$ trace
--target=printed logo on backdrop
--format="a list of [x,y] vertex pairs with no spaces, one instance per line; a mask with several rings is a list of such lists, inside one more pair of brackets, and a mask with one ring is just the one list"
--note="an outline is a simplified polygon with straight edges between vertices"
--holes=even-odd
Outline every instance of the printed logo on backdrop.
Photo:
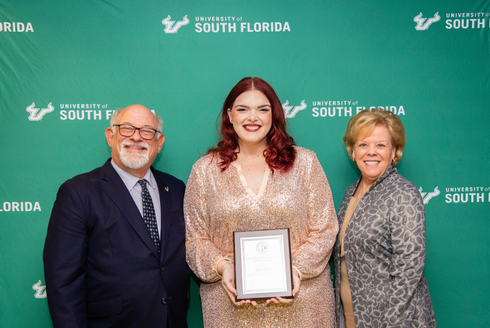
[[445,22],[446,29],[480,29],[490,27],[490,21],[486,21],[485,17],[490,17],[490,12],[484,13],[486,12],[466,12],[464,13],[446,13],[446,18],[449,18]]
[[284,112],[286,118],[294,118],[298,112],[306,109],[307,107],[305,100],[301,101],[301,104],[298,106],[290,106],[289,104],[289,100],[286,100],[286,102],[282,104],[282,105]]
[[[309,101],[303,99],[300,104],[290,104],[288,99],[282,105],[286,118],[293,118],[299,113],[310,113],[313,118],[328,118],[351,117],[365,109],[381,108],[385,110],[390,111],[399,116],[406,115],[405,108],[403,105],[361,105],[359,101],[343,100],[333,100],[311,101],[311,110],[307,110]],[[304,114],[298,114],[303,116]]]
[[[470,12],[449,13],[445,13],[446,18],[445,24],[445,28],[449,30],[452,29],[458,30],[459,29],[477,29],[490,28],[490,12],[476,12],[468,11]],[[441,15],[440,17],[439,12],[435,13],[433,17],[426,18],[421,11],[420,13],[412,19],[416,23],[415,30],[420,31],[424,31],[428,30],[431,25],[441,20]]]
[[[399,116],[406,115],[404,105],[364,106],[360,106],[359,101],[343,100],[326,100],[324,101],[311,101],[311,116],[315,118],[328,118],[351,117],[365,109],[381,108],[385,110],[390,111]],[[310,111],[305,111],[308,107],[307,101],[303,99],[299,105],[289,103],[289,99],[282,105],[286,118],[294,118],[300,111],[307,112]]]
[[420,192],[423,199],[423,201],[424,205],[428,204],[431,199],[440,195],[440,192],[437,185],[432,192],[424,192],[422,187],[419,188],[419,192]]
[[[63,121],[80,121],[87,120],[98,121],[103,120],[107,121],[111,119],[112,114],[114,110],[108,108],[108,104],[92,103],[66,103],[53,106],[51,101],[46,108],[37,108],[34,102],[26,108],[26,111],[30,113],[28,119],[31,121],[39,121],[47,114],[53,112],[59,106],[59,119]],[[154,114],[155,110],[151,109]]]
[[164,32],[168,34],[172,34],[177,33],[179,29],[183,26],[188,25],[190,21],[189,20],[186,14],[183,18],[183,20],[179,21],[173,21],[172,22],[170,14],[164,19],[162,20],[162,24],[166,26],[164,30]]
[[34,32],[32,24],[29,22],[25,23],[21,22],[0,22],[0,32],[15,33],[17,33]]
[[110,120],[112,114],[115,110],[109,110],[107,104],[89,103],[71,103],[69,104],[60,104],[60,119],[64,121],[69,120]]
[[490,187],[478,186],[454,186],[450,187],[445,187],[445,202],[449,204],[455,204],[476,203],[481,203],[490,202]]
[[418,24],[415,27],[416,30],[419,31],[427,30],[430,26],[432,24],[439,21],[440,19],[440,15],[439,17],[438,12],[431,18],[423,18],[423,16],[422,11],[419,15],[415,16],[413,20]]
[[390,111],[399,116],[406,115],[405,111],[405,107],[402,105],[383,105],[379,104],[371,105],[361,105],[359,101],[343,100],[331,100],[327,101],[312,101],[312,116],[316,118],[330,118],[347,117],[351,117],[355,115],[363,110],[368,109],[381,108],[387,111]]
[[[194,16],[194,31],[197,33],[255,33],[286,32],[290,32],[291,29],[288,21],[261,21],[247,20],[240,16]],[[161,21],[165,27],[164,32],[168,34],[176,34],[181,27],[189,24],[190,22],[186,15],[179,21],[171,20],[171,14]]]
[[38,202],[3,202],[1,209],[0,207],[0,212],[28,212],[41,211],[40,203]]
[[35,107],[35,103],[33,102],[32,104],[27,107],[26,106],[26,111],[31,114],[27,118],[31,121],[40,121],[45,115],[54,111],[54,107],[52,106],[52,102],[49,103],[46,108],[37,108]]
[[46,286],[43,286],[41,280],[38,281],[38,282],[33,285],[32,284],[32,289],[36,291],[37,292],[33,295],[36,299],[40,299],[47,298]]
[[[59,114],[61,120],[103,120],[101,119],[109,120],[112,114],[113,110],[106,110],[108,106],[107,104],[88,104],[73,103],[69,104],[59,104],[60,110]],[[51,101],[45,108],[36,107],[34,102],[25,108],[29,114],[28,119],[31,121],[40,121],[46,115],[56,110]]]
[[[441,189],[445,192],[444,199],[445,203],[451,204],[455,204],[462,203],[460,204],[471,203],[481,203],[490,202],[490,187],[478,186],[471,186],[467,187],[463,186],[457,187],[446,187]],[[429,192],[425,192],[421,186],[418,191],[421,193],[423,199],[424,205],[428,204],[430,200],[440,195],[441,193],[438,186],[434,188],[434,190]]]

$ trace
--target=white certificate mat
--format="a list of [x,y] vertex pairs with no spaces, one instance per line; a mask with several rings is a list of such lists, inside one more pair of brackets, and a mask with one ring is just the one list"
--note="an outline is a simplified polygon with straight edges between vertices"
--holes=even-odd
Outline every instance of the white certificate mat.
[[242,254],[242,273],[243,293],[248,294],[267,291],[268,292],[279,292],[287,290],[285,272],[285,257],[283,245],[283,235],[277,236],[254,237],[242,238],[240,239]]
[[235,254],[236,284],[238,295],[236,300],[247,299],[258,299],[269,298],[278,296],[285,297],[292,297],[291,263],[289,243],[289,229],[281,229],[277,230],[268,230],[245,232],[234,232],[235,246]]

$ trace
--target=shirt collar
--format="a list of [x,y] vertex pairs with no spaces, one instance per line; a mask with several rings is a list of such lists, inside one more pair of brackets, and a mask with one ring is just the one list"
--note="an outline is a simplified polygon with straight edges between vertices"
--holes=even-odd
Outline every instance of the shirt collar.
[[[381,177],[376,180],[373,184],[366,192],[366,194],[372,190],[374,190],[377,185],[378,185],[390,175],[393,174],[397,174],[397,170],[393,165],[389,165],[391,166],[383,173]],[[362,174],[361,174],[358,179],[356,183],[352,185],[352,189],[350,193],[352,198],[352,196],[357,188],[362,178]]]
[[[141,179],[125,171],[116,164],[112,158],[111,160],[111,164],[121,178],[123,182],[128,190],[132,190],[138,182]],[[155,190],[156,184],[156,182],[152,172],[150,168],[148,171],[142,179],[148,180],[147,181],[147,185]]]

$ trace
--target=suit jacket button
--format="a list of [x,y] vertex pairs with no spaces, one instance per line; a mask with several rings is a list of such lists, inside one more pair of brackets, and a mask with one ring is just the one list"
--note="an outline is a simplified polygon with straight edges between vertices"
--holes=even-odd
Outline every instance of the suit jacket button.
[[166,269],[165,268],[164,266],[160,266],[162,267],[160,268],[162,272]]
[[167,304],[167,302],[166,298],[162,298],[161,300],[162,304],[165,304],[163,305]]

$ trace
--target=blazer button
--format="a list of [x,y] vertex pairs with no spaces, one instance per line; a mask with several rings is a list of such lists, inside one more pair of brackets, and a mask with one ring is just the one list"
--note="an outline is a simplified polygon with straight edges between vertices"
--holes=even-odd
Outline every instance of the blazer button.
[[162,272],[166,269],[165,268],[164,266],[160,266],[162,267],[160,268]]
[[167,303],[167,302],[166,298],[162,298],[161,300],[162,304],[166,305]]

